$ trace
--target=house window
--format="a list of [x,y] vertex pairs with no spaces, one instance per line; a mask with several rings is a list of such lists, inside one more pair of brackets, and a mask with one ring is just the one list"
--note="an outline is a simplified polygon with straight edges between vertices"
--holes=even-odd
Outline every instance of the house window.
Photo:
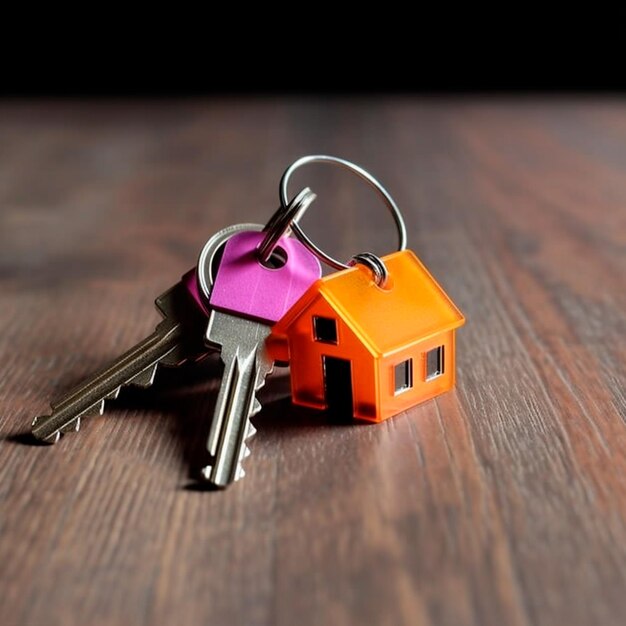
[[394,371],[394,377],[395,395],[399,394],[413,387],[413,374],[412,359],[408,359],[395,366]]
[[337,344],[337,324],[335,319],[315,316],[313,318],[313,324],[315,341],[324,343]]
[[439,346],[427,352],[426,357],[426,381],[429,381],[438,377],[444,373],[444,346]]

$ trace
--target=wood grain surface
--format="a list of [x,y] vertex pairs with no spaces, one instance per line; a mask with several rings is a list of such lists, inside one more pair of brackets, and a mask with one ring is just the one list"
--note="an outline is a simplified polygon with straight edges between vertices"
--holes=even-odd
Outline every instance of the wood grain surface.
[[[276,99],[268,98],[169,102],[2,102],[0,111],[0,625],[18,625],[412,625],[622,625],[626,614],[626,101],[618,99]],[[159,318],[151,302],[193,265],[205,240],[219,228],[234,222],[264,222],[277,206],[277,183],[284,168],[299,155],[322,152],[354,159],[386,183],[406,215],[410,243],[469,319],[458,335],[458,389],[379,425],[337,424],[324,415],[290,406],[288,372],[282,369],[267,383],[245,479],[222,493],[196,487],[221,369],[216,357],[199,366],[161,372],[151,390],[127,390],[99,416],[51,447],[33,445],[27,434],[33,416],[47,412],[48,403],[151,331]],[[319,195],[304,221],[306,231],[343,259],[362,251],[388,252],[396,245],[392,221],[370,191],[347,174],[320,166],[301,171],[293,186],[309,184]]]

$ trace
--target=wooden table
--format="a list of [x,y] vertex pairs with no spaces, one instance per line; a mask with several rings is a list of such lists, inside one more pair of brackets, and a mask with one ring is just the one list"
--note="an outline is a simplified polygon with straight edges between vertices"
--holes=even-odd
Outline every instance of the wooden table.
[[[345,625],[557,625],[623,625],[626,613],[626,456],[625,343],[626,321],[626,106],[625,100],[493,99],[265,99],[165,102],[5,102],[0,105],[0,355],[0,621],[2,625]],[[32,446],[28,425],[53,399],[151,331],[158,318],[151,301],[193,264],[207,236],[231,222],[264,222],[277,205],[277,182],[283,170],[296,156],[319,152],[338,154],[366,166],[388,186],[406,214],[411,244],[469,319],[458,335],[458,389],[380,425],[340,425],[321,414],[291,407],[286,370],[269,380],[245,479],[222,493],[201,491],[196,482],[218,384],[219,362],[162,372],[151,390],[130,390],[54,447]],[[344,172],[313,167],[296,178],[319,193],[303,225],[322,245],[345,258],[363,250],[390,252],[396,243],[391,220],[370,192]]]

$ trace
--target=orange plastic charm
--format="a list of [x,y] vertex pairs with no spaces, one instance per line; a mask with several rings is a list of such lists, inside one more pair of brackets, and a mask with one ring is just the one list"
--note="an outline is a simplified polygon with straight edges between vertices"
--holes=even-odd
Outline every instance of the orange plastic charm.
[[268,341],[269,350],[276,361],[291,362],[292,401],[296,404],[378,422],[451,389],[455,379],[455,330],[465,323],[464,317],[411,250],[405,250],[383,257],[391,278],[385,288],[376,286],[369,268],[358,266],[329,275],[316,281],[273,328]]

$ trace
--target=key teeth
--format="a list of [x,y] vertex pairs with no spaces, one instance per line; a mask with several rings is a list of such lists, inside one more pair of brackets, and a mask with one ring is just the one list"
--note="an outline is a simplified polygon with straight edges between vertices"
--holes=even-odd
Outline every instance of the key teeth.
[[42,441],[49,444],[56,444],[59,440],[61,436],[61,431],[57,431],[50,436],[46,438],[40,440]]
[[31,424],[32,434],[35,439],[40,442],[48,444],[56,444],[59,440],[61,436],[61,432],[59,430],[55,431],[51,434],[44,437],[40,436],[35,432],[36,426],[40,420],[50,417],[48,414],[44,416],[39,416],[35,417]]
[[100,400],[89,409],[82,414],[82,416],[103,415],[105,407],[105,399]]
[[38,416],[32,421],[31,428],[33,436],[38,440],[47,443],[53,444],[58,442],[62,434],[70,433],[79,431],[82,423],[83,418],[98,415],[103,415],[105,408],[105,399],[102,399],[65,425],[65,426],[44,437],[39,436],[36,431],[37,427],[41,420],[50,419],[53,415]]
[[145,388],[150,386],[153,384],[157,369],[159,363],[157,363],[144,370],[128,381],[128,385],[129,384]]
[[178,367],[182,365],[190,359],[186,349],[182,345],[177,347],[171,352],[159,361],[159,365],[162,365],[166,367]]
[[[32,421],[32,434],[37,440],[52,443],[57,442],[62,433],[78,431],[84,418],[94,415],[103,415],[105,411],[105,401],[117,399],[122,387],[129,385],[148,387],[153,383],[159,363],[179,347],[183,336],[182,323],[175,318],[161,323],[157,330],[123,355],[72,390],[62,399],[51,405],[51,414],[37,417]],[[187,303],[188,294],[184,288],[175,288],[171,292],[184,294]],[[181,357],[179,353],[173,361],[179,361]],[[133,373],[136,375],[130,379],[126,378]],[[143,367],[142,371],[137,372],[137,367]],[[167,300],[169,292],[162,299]],[[179,306],[175,303],[174,310]]]
[[234,480],[237,481],[245,477],[245,472],[242,466],[240,465],[239,465],[236,470]]
[[257,430],[251,422],[249,422],[247,428],[245,438],[246,440],[254,436],[257,432]]
[[[62,434],[80,431],[82,418],[105,414],[105,400],[114,400],[118,398],[121,390],[121,386],[118,387],[63,427],[52,434],[44,438],[39,437],[34,433],[35,438],[41,441],[52,444],[57,443]],[[158,365],[158,362],[152,366],[144,370],[126,383],[142,387],[148,387],[153,383]],[[34,430],[39,421],[42,419],[52,417],[50,415],[35,417],[30,428]]]
[[61,433],[78,432],[80,429],[81,423],[81,419],[82,418],[78,417],[68,424],[59,431],[57,431],[59,435]]
[[104,398],[107,400],[114,400],[118,398],[122,387],[118,387]]

